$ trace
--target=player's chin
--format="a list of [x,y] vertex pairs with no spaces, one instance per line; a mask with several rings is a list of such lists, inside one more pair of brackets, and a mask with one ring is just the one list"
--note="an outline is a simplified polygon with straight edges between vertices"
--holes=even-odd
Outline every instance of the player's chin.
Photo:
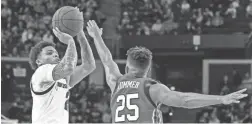
[[53,64],[57,64],[60,63],[60,60],[55,60],[51,63]]

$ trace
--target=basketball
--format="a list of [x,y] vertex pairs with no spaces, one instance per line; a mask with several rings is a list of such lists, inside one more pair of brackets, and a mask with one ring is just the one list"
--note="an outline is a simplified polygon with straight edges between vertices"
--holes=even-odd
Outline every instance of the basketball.
[[83,24],[83,16],[80,12],[78,8],[76,8],[69,6],[65,6],[58,9],[53,16],[52,20],[52,24],[53,28],[59,27],[58,28],[59,30],[70,35],[74,37],[75,36],[82,30]]

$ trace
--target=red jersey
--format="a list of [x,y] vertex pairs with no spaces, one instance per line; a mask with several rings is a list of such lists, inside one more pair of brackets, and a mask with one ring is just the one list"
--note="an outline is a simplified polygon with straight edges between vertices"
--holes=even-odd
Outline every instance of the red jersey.
[[162,123],[162,114],[160,110],[159,109],[160,105],[157,106],[151,99],[149,92],[149,90],[150,86],[157,83],[157,82],[152,79],[148,78],[139,78],[131,76],[127,74],[123,76],[115,83],[117,83],[115,88],[111,97],[111,102],[110,104],[112,112],[112,122],[115,123]]

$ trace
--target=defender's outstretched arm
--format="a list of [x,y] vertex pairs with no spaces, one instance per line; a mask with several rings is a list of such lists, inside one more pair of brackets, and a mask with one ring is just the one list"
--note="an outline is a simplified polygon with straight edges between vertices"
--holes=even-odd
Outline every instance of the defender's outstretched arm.
[[152,100],[169,106],[187,108],[191,109],[194,108],[198,108],[213,105],[220,104],[224,104],[239,103],[239,99],[241,99],[247,96],[247,94],[242,94],[247,90],[245,89],[223,96],[215,95],[209,95],[194,93],[184,93],[175,91],[171,91],[169,88],[162,84],[156,84],[151,86],[149,91],[151,96]]
[[117,79],[123,75],[121,74],[117,64],[114,62],[111,54],[109,50],[105,44],[101,36],[102,34],[102,29],[99,28],[95,22],[95,21],[92,20],[87,23],[88,24],[87,29],[90,36],[93,37],[95,45],[101,60],[105,69],[106,77],[107,84],[108,84],[112,92],[113,92],[116,85],[116,81],[119,80]]

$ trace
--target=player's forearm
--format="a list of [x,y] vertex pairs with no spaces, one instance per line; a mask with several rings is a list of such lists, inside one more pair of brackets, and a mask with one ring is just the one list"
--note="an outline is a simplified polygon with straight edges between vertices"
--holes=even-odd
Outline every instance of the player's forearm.
[[61,61],[58,65],[56,65],[53,71],[53,76],[54,80],[58,80],[59,79],[64,78],[72,73],[75,67],[76,67],[77,59],[77,52],[75,43],[73,39],[72,39],[70,40],[69,40],[67,49],[66,50],[65,54]]
[[197,108],[213,105],[222,104],[222,100],[221,100],[223,96],[213,95],[208,95],[193,93],[183,93],[183,97],[182,98],[184,103],[183,106],[185,108]]
[[92,50],[89,44],[87,39],[83,33],[83,36],[79,38],[78,37],[79,44],[80,42],[81,52],[81,58],[82,62],[81,66],[84,66],[95,67],[95,61]]
[[101,36],[97,36],[94,38],[95,42],[94,42],[99,55],[102,62],[102,63],[106,63],[112,60],[112,56],[109,50],[105,44]]
[[69,41],[68,46],[66,50],[65,54],[61,62],[59,62],[65,65],[65,68],[70,68],[74,69],[75,66],[76,68],[77,60],[77,52],[75,43],[73,39]]

